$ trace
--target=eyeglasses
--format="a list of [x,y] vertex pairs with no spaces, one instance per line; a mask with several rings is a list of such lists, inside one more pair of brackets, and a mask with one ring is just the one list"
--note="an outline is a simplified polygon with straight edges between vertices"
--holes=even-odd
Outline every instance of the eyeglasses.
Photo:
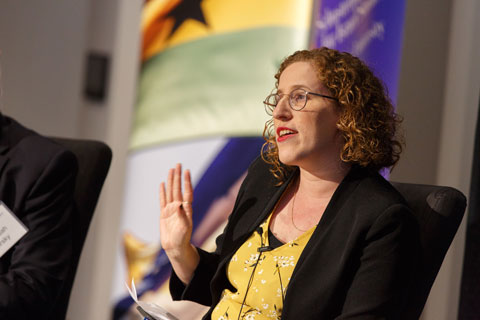
[[289,97],[288,102],[289,100],[289,105],[293,110],[300,111],[305,107],[308,100],[308,96],[309,94],[337,101],[339,100],[337,98],[317,93],[311,92],[301,89],[295,89],[289,94],[284,94],[274,93],[267,96],[263,102],[265,106],[266,113],[269,115],[272,115],[275,108],[282,98],[282,97],[286,95]]

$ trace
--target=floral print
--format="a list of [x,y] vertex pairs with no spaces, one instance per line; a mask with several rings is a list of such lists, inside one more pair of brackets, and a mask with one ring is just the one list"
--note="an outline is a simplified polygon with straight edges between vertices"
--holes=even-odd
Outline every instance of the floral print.
[[268,227],[271,216],[259,226],[264,230],[261,236],[255,231],[251,235],[233,255],[226,269],[227,278],[236,290],[225,289],[222,294],[222,298],[213,311],[211,319],[218,320],[240,319],[247,320],[281,319],[284,298],[296,263],[303,249],[310,238],[315,228],[310,229],[298,238],[270,251],[258,253],[257,248],[268,244]]
[[260,315],[261,313],[258,309],[250,308],[242,315],[241,319],[248,320],[254,320],[256,319],[256,315]]
[[274,256],[273,258],[276,263],[277,263],[278,267],[282,268],[295,265],[295,258],[292,254],[291,256]]

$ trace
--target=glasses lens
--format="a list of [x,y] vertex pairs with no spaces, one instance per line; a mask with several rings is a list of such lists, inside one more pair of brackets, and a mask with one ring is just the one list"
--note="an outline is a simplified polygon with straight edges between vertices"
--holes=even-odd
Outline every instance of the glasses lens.
[[307,100],[307,92],[301,89],[297,89],[290,93],[290,106],[295,110],[300,110],[305,107]]
[[278,102],[278,97],[276,94],[272,94],[268,96],[267,97],[264,101],[264,103],[265,109],[268,115],[272,115],[273,111],[275,108]]

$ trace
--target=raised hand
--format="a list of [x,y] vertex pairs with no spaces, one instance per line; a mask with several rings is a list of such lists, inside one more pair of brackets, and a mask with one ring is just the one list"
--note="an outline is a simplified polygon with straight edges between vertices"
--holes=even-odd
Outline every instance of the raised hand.
[[192,216],[193,188],[192,188],[190,173],[187,169],[184,174],[184,189],[183,194],[181,181],[182,171],[181,164],[177,164],[175,168],[169,170],[166,189],[163,181],[160,186],[160,206],[161,210],[160,217],[160,232],[161,244],[170,260],[175,271],[180,279],[185,283],[189,282],[198,263],[199,258],[196,250],[191,244],[191,238],[193,225]]
[[191,182],[190,174],[187,169],[184,174],[184,185],[185,189],[182,195],[181,177],[182,169],[181,164],[177,164],[175,168],[169,170],[167,185],[166,189],[163,181],[160,186],[160,206],[161,210],[160,219],[160,233],[162,248],[167,251],[172,250],[180,250],[190,243],[192,231],[192,210],[193,192]]

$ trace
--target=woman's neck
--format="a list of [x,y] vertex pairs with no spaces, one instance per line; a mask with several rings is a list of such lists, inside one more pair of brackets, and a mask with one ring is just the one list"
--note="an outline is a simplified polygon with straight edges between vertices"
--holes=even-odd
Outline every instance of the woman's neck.
[[298,179],[298,192],[308,197],[320,199],[321,198],[330,198],[338,186],[350,170],[351,165],[341,162],[332,166],[315,170],[310,170],[300,167],[300,171]]

